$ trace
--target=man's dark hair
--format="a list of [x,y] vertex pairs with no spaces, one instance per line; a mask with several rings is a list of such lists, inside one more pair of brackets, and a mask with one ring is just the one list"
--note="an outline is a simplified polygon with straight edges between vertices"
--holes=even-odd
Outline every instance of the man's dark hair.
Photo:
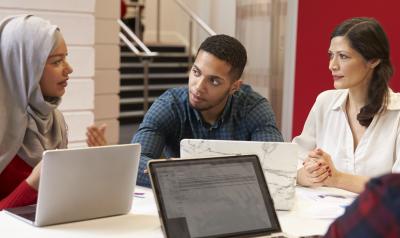
[[211,36],[204,40],[200,46],[196,55],[202,50],[209,53],[231,65],[230,73],[234,80],[238,80],[241,76],[245,67],[247,60],[247,55],[246,50],[242,44],[236,39],[230,36],[222,34]]

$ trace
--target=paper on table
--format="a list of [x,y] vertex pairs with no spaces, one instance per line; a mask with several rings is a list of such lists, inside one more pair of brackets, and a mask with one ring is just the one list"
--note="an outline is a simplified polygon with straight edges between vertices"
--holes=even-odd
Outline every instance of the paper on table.
[[321,188],[301,188],[296,190],[297,192],[297,196],[301,196],[308,201],[309,206],[301,208],[299,208],[303,210],[302,213],[305,216],[313,218],[322,219],[334,219],[343,214],[346,206],[350,205],[354,200],[356,198],[357,194],[341,190]]

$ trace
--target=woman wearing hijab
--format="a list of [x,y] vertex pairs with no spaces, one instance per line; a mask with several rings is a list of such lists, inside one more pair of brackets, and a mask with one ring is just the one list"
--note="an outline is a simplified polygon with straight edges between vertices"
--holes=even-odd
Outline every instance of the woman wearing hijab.
[[30,15],[6,17],[0,24],[0,170],[0,210],[5,208],[28,205],[36,202],[42,155],[43,150],[67,148],[67,126],[61,113],[57,109],[65,90],[72,69],[66,61],[67,49],[65,42],[58,28],[43,19]]

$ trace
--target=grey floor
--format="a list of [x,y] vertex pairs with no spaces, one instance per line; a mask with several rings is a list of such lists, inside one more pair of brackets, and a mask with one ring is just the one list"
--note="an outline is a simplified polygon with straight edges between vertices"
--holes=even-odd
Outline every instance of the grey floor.
[[133,124],[129,125],[120,125],[119,142],[119,144],[126,144],[131,142],[132,138],[136,131],[139,125],[140,124]]

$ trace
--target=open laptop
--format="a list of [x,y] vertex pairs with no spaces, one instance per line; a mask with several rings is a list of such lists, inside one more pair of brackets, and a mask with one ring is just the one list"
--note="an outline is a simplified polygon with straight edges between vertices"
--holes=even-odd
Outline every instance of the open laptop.
[[185,139],[181,141],[180,148],[180,152],[181,158],[188,158],[209,157],[234,155],[253,154],[258,155],[268,184],[269,190],[273,198],[276,210],[289,210],[293,207],[295,198],[295,189],[297,172],[298,156],[298,149],[297,145],[293,143],[275,142],[238,141],[228,140],[214,140],[192,139]]
[[132,203],[134,189],[136,182],[141,147],[140,144],[131,144],[127,145],[118,145],[77,149],[69,149],[45,151],[43,157],[39,187],[37,204],[29,206],[6,209],[6,212],[36,226],[41,226],[78,221],[102,217],[125,214],[130,211]]
[[282,233],[273,202],[268,189],[260,162],[257,155],[240,155],[242,156],[188,159],[162,160],[151,160],[148,164],[148,170],[150,174],[153,191],[155,195],[164,236],[168,238],[178,237],[183,238],[236,237],[250,237],[264,235],[285,237]]

